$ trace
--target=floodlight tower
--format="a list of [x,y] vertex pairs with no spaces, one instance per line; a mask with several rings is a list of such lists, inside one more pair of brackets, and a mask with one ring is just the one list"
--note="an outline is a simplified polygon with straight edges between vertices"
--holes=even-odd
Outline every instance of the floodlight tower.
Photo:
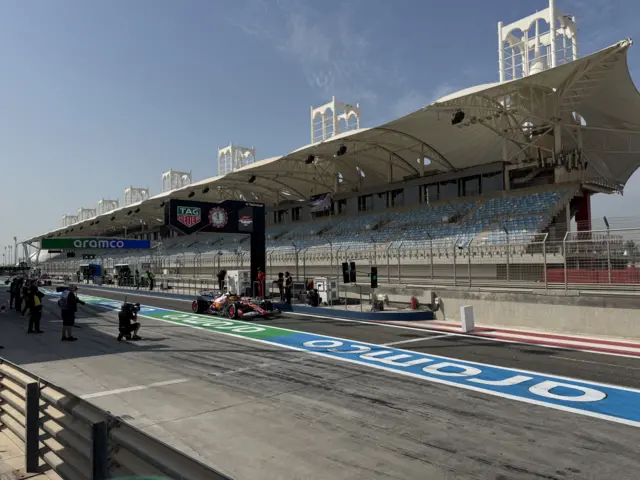
[[162,191],[165,192],[171,191],[192,184],[192,172],[184,172],[176,171],[171,169],[168,171],[163,173],[162,178]]
[[555,0],[549,0],[549,7],[510,24],[505,26],[502,21],[498,23],[499,54],[499,71],[500,83],[528,76],[539,72],[578,59],[578,51],[577,26],[575,17],[565,14],[555,6]]
[[144,188],[128,187],[124,193],[124,206],[129,206],[129,205],[147,200],[149,197],[149,188]]
[[[343,132],[360,128],[360,107],[359,103],[355,105],[347,104],[336,100],[335,95],[330,102],[320,107],[315,107],[311,106],[311,143],[322,141]],[[343,119],[345,126],[343,130],[341,127],[341,122]]]
[[222,148],[218,147],[218,175],[221,176],[225,175],[238,169],[256,162],[256,150],[254,146],[250,148],[231,144],[228,146]]
[[79,208],[77,212],[78,221],[82,221],[87,220],[96,216],[96,211],[95,209],[87,208]]
[[78,222],[78,216],[76,215],[64,215],[62,219],[63,228],[64,227],[68,227]]
[[97,212],[98,216],[108,212],[119,209],[119,200],[113,200],[101,199],[98,203]]

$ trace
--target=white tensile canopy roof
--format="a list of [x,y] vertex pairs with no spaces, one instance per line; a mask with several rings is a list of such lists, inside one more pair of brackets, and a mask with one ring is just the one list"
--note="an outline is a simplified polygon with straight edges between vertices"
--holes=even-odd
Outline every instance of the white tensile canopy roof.
[[[561,131],[563,152],[581,147],[587,163],[587,176],[602,179],[617,188],[623,186],[640,164],[640,96],[628,72],[627,53],[632,41],[624,40],[610,47],[567,64],[516,80],[473,87],[447,96],[411,114],[378,127],[358,129],[335,136],[325,141],[305,146],[286,155],[263,160],[223,176],[210,178],[107,213],[36,237],[31,242],[49,236],[101,235],[143,222],[150,227],[163,225],[163,202],[170,198],[210,201],[235,199],[272,204],[285,200],[305,200],[316,194],[360,191],[411,178],[502,161],[517,163],[526,160],[531,148],[538,148],[550,155],[552,149],[542,141],[525,137],[523,124],[548,132]],[[462,110],[466,116],[460,124],[451,125],[451,114]],[[345,154],[336,157],[337,150],[343,144],[347,149]]]

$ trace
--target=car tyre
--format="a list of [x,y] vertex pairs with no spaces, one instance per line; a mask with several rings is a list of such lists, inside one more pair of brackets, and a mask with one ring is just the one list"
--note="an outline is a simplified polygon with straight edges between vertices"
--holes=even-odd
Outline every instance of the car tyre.
[[192,302],[192,311],[197,314],[200,314],[205,312],[206,308],[206,306],[201,302],[197,300],[196,300]]

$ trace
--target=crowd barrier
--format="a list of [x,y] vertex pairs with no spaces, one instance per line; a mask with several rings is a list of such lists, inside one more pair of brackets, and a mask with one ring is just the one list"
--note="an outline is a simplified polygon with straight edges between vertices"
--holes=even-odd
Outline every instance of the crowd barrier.
[[42,461],[65,480],[104,480],[135,476],[156,476],[164,479],[187,480],[221,480],[229,477],[210,468],[89,403],[5,360],[0,358],[0,428],[9,430],[24,443],[26,473],[38,473]]

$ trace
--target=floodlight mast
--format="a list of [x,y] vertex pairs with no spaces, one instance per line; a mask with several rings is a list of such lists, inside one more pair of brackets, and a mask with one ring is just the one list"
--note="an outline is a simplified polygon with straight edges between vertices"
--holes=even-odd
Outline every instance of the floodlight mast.
[[[360,106],[358,102],[356,105],[348,104],[338,101],[334,95],[331,101],[324,105],[315,108],[311,105],[311,143],[323,141],[333,136],[344,133],[340,125],[343,120],[345,125],[344,131],[354,130],[360,128]],[[320,128],[316,128],[317,120],[319,116],[321,124]],[[353,122],[356,121],[350,125],[349,122]]]
[[[499,72],[500,82],[522,78],[556,66],[576,60],[578,56],[577,26],[575,17],[565,14],[555,6],[555,0],[549,0],[549,7],[505,26],[502,21],[498,23],[499,57]],[[548,30],[543,32],[541,30],[545,25],[549,26]]]
[[124,206],[127,206],[147,200],[150,196],[148,188],[127,187],[124,193]]
[[223,176],[244,167],[252,164],[256,162],[256,151],[255,147],[245,147],[232,144],[222,148],[218,147],[218,175]]
[[192,173],[190,172],[177,171],[172,169],[168,171],[162,173],[162,193],[167,192],[187,186],[192,183]]

